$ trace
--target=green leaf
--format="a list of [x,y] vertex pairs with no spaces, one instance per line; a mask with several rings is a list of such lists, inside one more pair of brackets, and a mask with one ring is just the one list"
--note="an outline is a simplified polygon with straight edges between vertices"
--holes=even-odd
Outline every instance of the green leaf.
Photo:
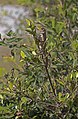
[[20,54],[23,59],[26,58],[26,55],[22,50]]
[[37,119],[37,116],[35,116],[31,119]]
[[5,41],[0,41],[0,46],[4,46],[7,45],[3,42]]
[[31,28],[27,28],[26,31],[30,33],[31,35],[32,33],[32,29]]
[[76,78],[78,78],[78,72],[76,72]]
[[22,108],[22,106],[24,103],[28,103],[26,102],[28,101],[26,97],[22,97],[21,99],[20,108]]
[[31,21],[28,19],[26,19],[26,22],[29,27],[31,25]]
[[59,95],[59,101],[61,101],[62,93],[60,91],[58,97]]
[[4,107],[0,106],[0,111],[8,112],[9,108],[8,107]]
[[37,55],[35,51],[32,51],[32,53],[35,57]]
[[9,83],[9,87],[12,91],[13,87],[13,83],[12,82],[7,82]]
[[64,27],[65,29],[66,24],[63,22],[57,22],[56,27],[56,31],[59,35],[62,31]]
[[0,99],[3,99],[3,97],[4,96],[0,95]]
[[3,104],[3,97],[4,96],[0,95],[1,104]]
[[66,93],[65,98],[68,98],[69,97],[69,93]]
[[61,80],[57,79],[56,79],[58,83],[62,85],[63,87],[65,83]]
[[7,41],[7,43],[18,42],[22,40],[22,38],[12,37],[13,38],[8,38]]
[[15,36],[16,34],[11,30],[7,33],[7,36],[11,37],[9,36]]
[[22,104],[27,102],[27,98],[26,97],[22,97],[21,100]]
[[52,28],[55,28],[55,18],[52,18]]

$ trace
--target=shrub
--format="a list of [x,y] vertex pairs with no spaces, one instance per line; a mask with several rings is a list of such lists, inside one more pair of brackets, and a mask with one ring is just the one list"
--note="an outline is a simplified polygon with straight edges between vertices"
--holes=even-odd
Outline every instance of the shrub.
[[[30,35],[32,37],[27,37],[27,41],[26,41],[21,38],[18,38],[11,30],[8,34],[9,38],[1,42],[1,45],[7,45],[11,49],[11,53],[12,57],[8,57],[6,58],[14,62],[15,63],[15,67],[9,73],[4,75],[4,79],[1,83],[0,94],[0,116],[1,118],[30,119],[77,119],[78,117],[78,89],[78,39],[77,28],[78,20],[77,16],[78,12],[77,4],[78,4],[75,0],[73,1],[69,0],[63,1],[59,1],[59,0],[50,5],[49,3],[47,7],[46,7],[45,3],[44,6],[39,6],[43,9],[40,10],[38,7],[33,10],[35,15],[33,19],[33,20],[29,19],[26,19],[26,30]],[[29,41],[30,42],[29,44],[25,44]],[[19,58],[18,62],[15,60]]]

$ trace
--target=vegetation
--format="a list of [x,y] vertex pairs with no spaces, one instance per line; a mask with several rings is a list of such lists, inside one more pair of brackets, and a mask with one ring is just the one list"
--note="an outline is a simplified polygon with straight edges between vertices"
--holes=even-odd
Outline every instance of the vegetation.
[[17,5],[17,0],[6,0],[8,1],[4,0],[0,0],[0,4],[4,5],[7,4],[15,4],[16,3]]
[[[23,38],[18,38],[16,34],[11,31],[7,34],[9,38],[5,39],[4,40],[0,42],[0,45],[6,46],[10,48],[11,50],[11,55],[13,56],[7,57],[3,57],[8,61],[12,61],[15,65],[10,72],[6,73],[4,73],[4,75],[0,80],[0,118],[5,119],[77,119],[78,117],[78,26],[78,2],[75,0],[55,0],[57,1],[46,0],[44,3],[44,1],[40,3],[37,7],[33,8],[34,17],[31,19],[26,19],[26,31],[27,35],[30,34],[27,38],[27,40],[21,39]],[[0,70],[0,72],[4,69]]]

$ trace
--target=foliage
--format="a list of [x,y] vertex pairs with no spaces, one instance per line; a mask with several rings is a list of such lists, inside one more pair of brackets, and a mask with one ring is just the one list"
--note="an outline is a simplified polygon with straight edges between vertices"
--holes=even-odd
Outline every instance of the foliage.
[[[15,63],[15,65],[13,69],[8,73],[4,75],[3,80],[0,80],[0,117],[3,119],[10,119],[8,118],[15,119],[69,119],[77,119],[78,117],[78,27],[77,29],[78,23],[78,8],[77,6],[78,2],[75,0],[74,1],[70,0],[56,0],[52,4],[48,3],[51,2],[52,1],[48,1],[47,7],[45,2],[45,4],[38,7],[34,8],[33,13],[34,11],[34,16],[33,20],[29,19],[26,19],[26,30],[31,36],[32,37],[27,37],[27,39],[28,40],[23,42],[23,38],[18,38],[16,34],[11,31],[7,34],[9,38],[6,39],[0,43],[0,45],[8,46],[11,50],[11,57],[7,57],[8,60],[10,60]],[[27,44],[27,41],[29,41],[30,41],[30,44]]]
[[25,5],[29,4],[28,5],[34,2],[36,0],[17,0],[18,3],[23,5],[27,4]]

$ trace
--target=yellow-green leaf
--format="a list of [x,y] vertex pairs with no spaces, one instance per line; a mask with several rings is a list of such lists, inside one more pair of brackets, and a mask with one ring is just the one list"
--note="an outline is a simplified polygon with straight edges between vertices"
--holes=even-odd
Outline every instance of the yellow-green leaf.
[[35,57],[36,54],[35,50],[34,52],[33,50],[32,53]]
[[26,19],[27,25],[30,26],[31,25],[31,21],[28,19]]
[[78,71],[76,74],[76,78],[78,78]]
[[20,54],[23,59],[26,58],[26,55],[22,50]]

